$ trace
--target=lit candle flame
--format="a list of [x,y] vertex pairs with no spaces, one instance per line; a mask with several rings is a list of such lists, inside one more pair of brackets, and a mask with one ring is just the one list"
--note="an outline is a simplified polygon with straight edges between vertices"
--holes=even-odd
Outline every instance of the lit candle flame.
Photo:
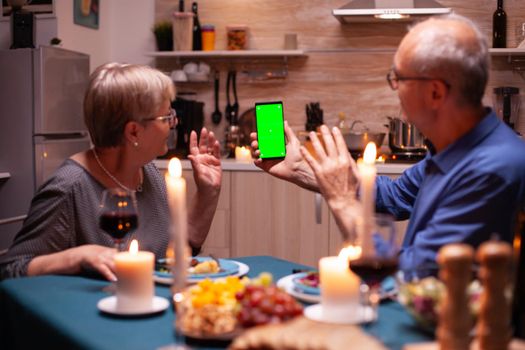
[[236,160],[240,161],[249,162],[252,160],[251,156],[250,149],[243,146],[241,147],[237,146],[235,150],[235,156]]
[[347,261],[355,260],[359,259],[362,253],[362,249],[361,246],[357,246],[349,245],[349,246],[342,248],[338,256],[340,259],[344,259]]
[[131,243],[130,245],[129,252],[132,254],[137,254],[139,249],[138,248],[138,242],[135,238]]
[[371,165],[375,163],[377,152],[375,143],[371,142],[369,142],[366,147],[364,153],[363,160],[365,164]]
[[175,158],[171,158],[168,165],[168,171],[170,176],[173,177],[180,178],[182,175],[182,168],[180,160],[178,158],[174,157]]

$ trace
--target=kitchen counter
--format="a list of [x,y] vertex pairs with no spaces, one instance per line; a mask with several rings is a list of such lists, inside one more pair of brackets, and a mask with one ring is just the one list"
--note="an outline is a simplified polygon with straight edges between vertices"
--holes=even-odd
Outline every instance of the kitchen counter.
[[[408,168],[414,164],[412,163],[385,163],[387,164],[378,163],[376,165],[378,174],[387,175],[399,175]],[[228,171],[263,171],[251,163],[239,162],[233,159],[222,159],[221,161],[223,170]],[[165,171],[168,167],[168,160],[163,160],[159,159],[154,161],[154,164],[160,169]],[[191,170],[191,164],[189,160],[181,160],[183,170]]]

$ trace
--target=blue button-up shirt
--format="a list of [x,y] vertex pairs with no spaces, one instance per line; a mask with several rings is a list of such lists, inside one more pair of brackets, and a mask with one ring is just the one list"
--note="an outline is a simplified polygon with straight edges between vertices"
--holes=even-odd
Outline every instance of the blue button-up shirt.
[[436,154],[428,153],[425,159],[408,169],[396,180],[380,176],[377,180],[377,212],[391,212],[397,219],[411,219],[406,232],[400,254],[400,269],[409,270],[422,266],[434,265],[438,249],[446,244],[457,242],[467,243],[476,247],[496,233],[501,240],[512,241],[517,211],[522,208],[525,198],[525,142],[497,118],[494,112],[490,112],[477,126],[445,149]]

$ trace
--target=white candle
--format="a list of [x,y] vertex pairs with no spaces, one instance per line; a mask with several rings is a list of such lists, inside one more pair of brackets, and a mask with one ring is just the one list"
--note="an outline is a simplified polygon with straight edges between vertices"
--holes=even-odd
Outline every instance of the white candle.
[[129,252],[121,252],[117,253],[114,259],[115,265],[115,272],[117,279],[117,289],[116,293],[117,299],[117,309],[121,311],[127,311],[138,312],[151,310],[154,293],[153,275],[154,263],[155,258],[153,253],[145,251],[138,251],[138,242],[134,239],[130,246]]
[[244,146],[240,147],[237,146],[235,149],[235,157],[236,161],[242,162],[245,163],[251,163],[252,161],[252,159],[250,149],[249,149],[245,147]]
[[347,317],[358,310],[359,306],[359,294],[360,280],[358,276],[350,270],[348,258],[342,250],[339,256],[324,257],[320,259],[319,266],[321,293],[321,303],[323,307],[323,312],[326,317],[333,318]]
[[167,188],[168,200],[172,221],[171,229],[172,239],[174,243],[175,257],[175,261],[173,271],[174,278],[173,289],[173,293],[178,292],[185,287],[187,274],[187,253],[188,249],[187,226],[186,193],[186,183],[184,178],[182,178],[182,169],[180,160],[176,158],[172,158],[169,162],[168,168],[168,172],[165,177]]
[[360,197],[362,208],[361,224],[360,227],[359,232],[362,244],[363,256],[370,255],[373,251],[373,246],[372,235],[374,226],[375,200],[375,185],[376,173],[377,171],[375,166],[376,150],[375,143],[371,142],[366,145],[363,160],[357,163],[360,175]]

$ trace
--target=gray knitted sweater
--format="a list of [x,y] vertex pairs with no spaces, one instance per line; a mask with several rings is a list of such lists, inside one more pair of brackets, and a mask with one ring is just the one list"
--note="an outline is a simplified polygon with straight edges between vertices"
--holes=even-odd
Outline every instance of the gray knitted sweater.
[[[7,253],[0,258],[0,279],[23,276],[27,274],[27,266],[33,257],[57,252],[80,245],[95,244],[112,247],[113,239],[98,227],[99,208],[104,186],[99,182],[77,162],[67,159],[49,180],[44,183],[32,200],[28,216]],[[157,258],[164,258],[168,242],[169,212],[164,179],[153,163],[149,163],[144,168],[143,191],[136,194],[139,214],[139,228],[126,237],[126,243],[135,237],[139,242],[140,249],[153,252]]]

